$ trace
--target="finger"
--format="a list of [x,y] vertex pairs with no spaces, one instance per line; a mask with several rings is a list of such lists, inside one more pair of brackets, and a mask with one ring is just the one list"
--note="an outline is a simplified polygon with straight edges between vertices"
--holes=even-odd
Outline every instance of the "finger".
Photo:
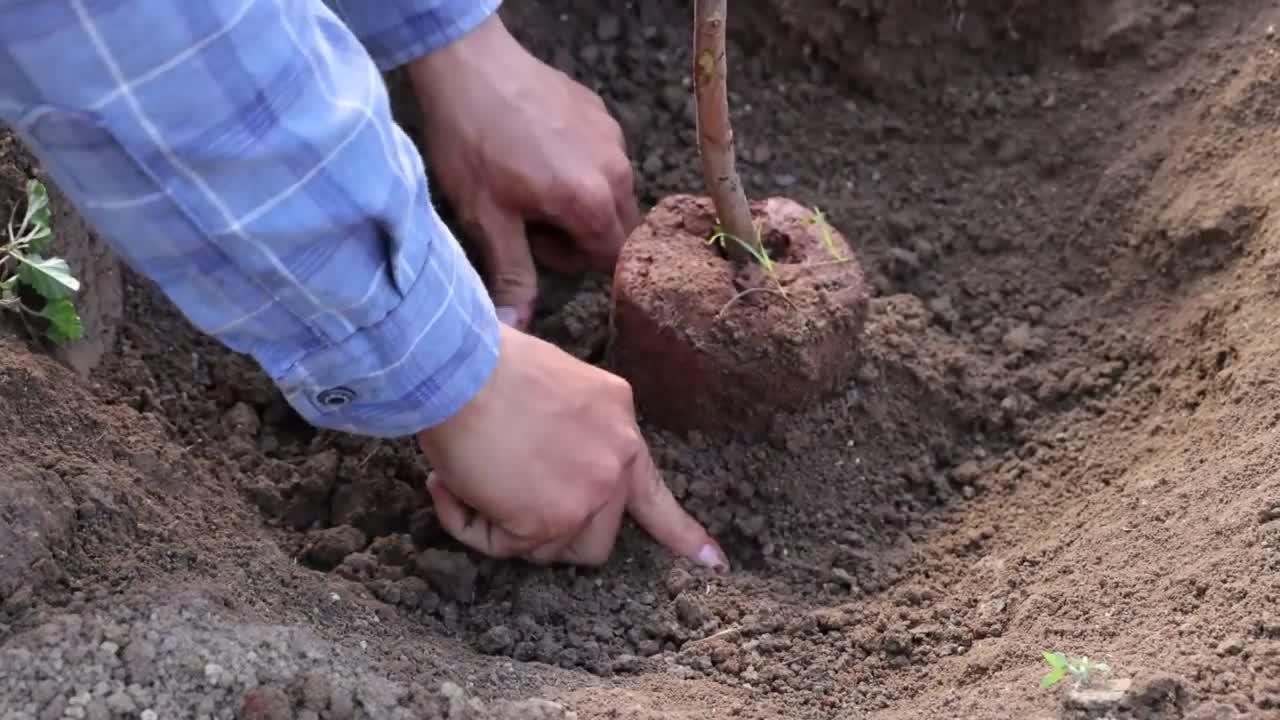
[[588,566],[600,566],[608,561],[613,552],[626,508],[627,498],[626,494],[621,494],[590,517],[582,530],[561,550],[558,559],[562,562]]
[[484,258],[491,297],[502,321],[523,330],[527,327],[537,296],[537,274],[522,217],[487,201],[470,224]]
[[545,544],[528,553],[526,558],[532,562],[544,565],[560,562],[578,565],[595,566],[603,565],[612,554],[625,510],[627,499],[626,494],[620,494],[586,518],[576,532],[564,539]]
[[592,264],[587,256],[575,248],[570,239],[563,232],[539,222],[526,228],[530,247],[535,258],[552,271],[567,275],[577,275],[591,269]]
[[729,566],[726,555],[704,527],[681,507],[659,474],[646,445],[641,441],[640,448],[634,455],[628,469],[629,488],[627,510],[640,526],[671,551],[718,573],[728,572]]
[[591,248],[592,269],[601,272],[612,272],[623,244],[640,223],[641,217],[635,191],[635,169],[627,153],[625,138],[619,124],[610,117],[606,117],[603,122],[595,124],[603,135],[603,141],[613,147],[614,152],[602,158],[599,166],[605,181],[609,184],[614,200],[613,211],[622,231],[614,236],[600,236],[600,247]]
[[622,231],[622,238],[616,246],[607,248],[609,255],[605,257],[611,270],[623,243],[640,223],[640,215],[635,190],[635,174],[634,167],[627,155],[623,144],[619,144],[617,154],[602,164],[603,172],[612,190],[614,201],[614,211],[621,225]]
[[568,544],[570,540],[558,540],[537,547],[523,555],[522,558],[528,562],[541,566],[548,566],[561,561],[562,556],[565,548]]
[[565,230],[594,265],[612,268],[612,261],[625,239],[626,233],[618,214],[612,185],[602,172],[577,175],[560,181],[553,191],[546,196],[543,211],[545,217]]
[[[633,176],[629,165],[626,178],[620,178],[615,185],[615,193],[616,211],[622,223],[625,236],[629,237],[643,221],[635,193]],[[612,263],[616,263],[616,253]]]
[[525,550],[520,541],[492,523],[489,519],[469,508],[450,491],[441,480],[439,474],[434,471],[428,475],[427,488],[436,510],[437,517],[443,529],[458,541],[479,552],[494,558],[509,558],[517,555]]

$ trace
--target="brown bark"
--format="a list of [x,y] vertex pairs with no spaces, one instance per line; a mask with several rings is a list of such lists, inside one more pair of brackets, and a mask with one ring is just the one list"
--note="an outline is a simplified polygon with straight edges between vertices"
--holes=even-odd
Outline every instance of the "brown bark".
[[[734,140],[729,114],[727,86],[726,35],[727,0],[695,0],[694,59],[693,73],[696,101],[697,134],[705,182],[723,232],[760,249],[750,210],[736,167]],[[731,258],[741,261],[751,260],[750,255],[731,238],[725,238],[724,245]]]

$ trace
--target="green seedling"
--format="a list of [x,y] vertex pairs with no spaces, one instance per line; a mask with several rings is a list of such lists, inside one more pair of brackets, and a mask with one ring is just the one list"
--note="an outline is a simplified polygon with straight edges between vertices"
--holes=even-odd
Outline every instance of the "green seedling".
[[[46,257],[53,237],[47,189],[38,181],[33,179],[27,182],[25,210],[19,223],[16,204],[12,210],[0,250],[0,307],[16,312],[30,330],[30,317],[42,318],[46,324],[43,335],[57,346],[83,338],[83,326],[71,298],[81,287],[64,258]],[[33,294],[41,301],[38,308],[32,306],[24,296]]]
[[[717,244],[724,248],[726,239],[732,240],[734,244],[758,263],[769,275],[774,276],[774,262],[765,249],[758,224],[754,225],[755,242],[751,243],[727,232],[717,223],[714,233],[708,240],[708,244]],[[804,221],[808,224],[818,225],[826,247],[833,260],[819,263],[811,263],[811,265],[824,265],[846,262],[851,259],[842,254],[836,246],[831,227],[824,212],[820,208],[814,207],[814,214]]]
[[814,207],[812,216],[806,220],[807,223],[818,225],[822,234],[824,242],[829,252],[835,261],[842,261],[847,259],[839,251],[836,247],[831,227],[824,212],[819,207]]
[[765,247],[760,236],[760,225],[753,223],[753,232],[757,241],[753,244],[742,240],[739,236],[726,232],[719,225],[707,243],[711,244],[718,243],[721,247],[725,247],[725,240],[729,238],[740,253],[744,253],[759,264],[773,283],[774,287],[755,287],[746,289],[731,297],[718,312],[716,318],[720,317],[735,303],[747,295],[758,292],[776,294],[799,311],[787,294],[776,274],[774,262]]
[[718,226],[715,232],[708,241],[709,244],[719,244],[722,248],[725,247],[725,239],[730,239],[760,265],[772,278],[775,274],[773,261],[765,248],[760,236],[759,226],[754,225],[755,243],[749,243],[736,236],[726,232]]
[[1095,674],[1105,674],[1110,672],[1110,665],[1090,661],[1088,657],[1068,658],[1064,653],[1044,651],[1042,655],[1046,662],[1050,665],[1051,669],[1040,681],[1040,689],[1048,689],[1070,675],[1078,687],[1088,687]]

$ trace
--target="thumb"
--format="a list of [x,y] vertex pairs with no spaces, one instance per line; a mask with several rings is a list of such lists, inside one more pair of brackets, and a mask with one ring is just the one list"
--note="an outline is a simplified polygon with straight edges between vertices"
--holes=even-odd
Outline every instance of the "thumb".
[[636,522],[660,543],[673,552],[718,573],[728,572],[729,564],[725,553],[704,527],[681,507],[658,472],[648,448],[640,452],[631,465],[627,510]]
[[522,216],[490,203],[477,216],[472,228],[485,262],[488,287],[500,320],[519,329],[527,328],[538,293],[537,274]]

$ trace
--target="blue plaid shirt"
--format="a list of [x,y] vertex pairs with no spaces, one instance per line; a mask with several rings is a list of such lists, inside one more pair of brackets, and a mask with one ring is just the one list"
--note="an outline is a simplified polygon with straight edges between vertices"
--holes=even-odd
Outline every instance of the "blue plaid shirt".
[[431,206],[422,161],[412,142],[393,122],[380,71],[403,64],[459,37],[496,11],[498,0],[0,0],[0,119],[18,134],[64,193],[127,262],[159,285],[196,327],[257,361],[301,414],[316,426],[373,436],[403,436],[438,423],[459,409],[486,380],[497,357],[497,317],[481,280]]

